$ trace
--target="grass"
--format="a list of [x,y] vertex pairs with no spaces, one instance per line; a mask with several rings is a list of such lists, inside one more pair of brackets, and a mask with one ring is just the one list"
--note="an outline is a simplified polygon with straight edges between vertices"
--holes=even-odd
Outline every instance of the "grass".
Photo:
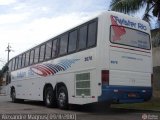
[[123,104],[114,104],[110,107],[117,108],[133,109],[138,109],[143,110],[141,109],[146,110],[156,110],[160,111],[160,100],[157,99],[156,101],[155,99],[150,101],[142,103],[137,103]]

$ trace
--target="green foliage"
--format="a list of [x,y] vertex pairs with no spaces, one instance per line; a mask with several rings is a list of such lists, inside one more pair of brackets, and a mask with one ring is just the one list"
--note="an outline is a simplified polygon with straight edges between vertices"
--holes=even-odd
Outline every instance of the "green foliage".
[[4,74],[8,71],[8,64],[4,65],[6,66],[3,66],[2,70],[0,70],[0,78],[2,78]]
[[116,11],[122,12],[127,14],[131,14],[137,12],[140,8],[144,7],[145,3],[146,4],[145,0],[112,0],[110,6],[111,10]]
[[141,103],[126,104],[116,104],[118,105],[115,104],[111,106],[114,108],[118,108],[129,109],[144,110],[160,110],[160,104],[159,99],[155,100],[152,100],[147,102]]
[[155,6],[152,12],[154,16],[156,16],[157,18],[158,14],[158,6]]

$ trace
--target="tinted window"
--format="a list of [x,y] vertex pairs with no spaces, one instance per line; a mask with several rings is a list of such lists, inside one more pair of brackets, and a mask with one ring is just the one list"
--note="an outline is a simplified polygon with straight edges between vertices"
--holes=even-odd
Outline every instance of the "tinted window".
[[96,25],[97,27],[96,22],[92,22],[94,23],[90,23],[88,27],[88,47],[91,47],[95,45],[96,43],[96,35],[97,37],[96,33],[97,29],[96,31],[97,28]]
[[87,26],[84,26],[80,28],[79,33],[79,45],[78,46],[79,50],[84,49],[86,48],[87,36]]
[[40,53],[39,60],[40,62],[44,60],[45,50],[45,45],[42,45],[40,48]]
[[12,66],[11,70],[14,70],[15,64],[15,59],[11,60],[13,61],[12,64]]
[[[141,31],[139,31],[129,28],[121,26],[111,26],[110,40],[112,43],[119,44],[123,45],[130,46],[143,49],[147,49],[147,50],[151,49],[150,46],[151,48],[150,42],[150,38],[149,34],[145,33]],[[121,31],[118,33],[115,31],[117,30]]]
[[15,66],[15,71],[18,67],[18,57],[16,57]]
[[34,59],[34,63],[38,63],[39,55],[39,47],[36,47],[35,50]]
[[52,41],[50,41],[46,43],[46,48],[45,59],[50,59],[51,57],[52,44]]
[[22,65],[20,66],[24,67],[25,65],[25,54],[23,54],[22,57]]
[[53,40],[52,53],[52,57],[56,57],[57,53],[57,44],[58,40],[56,39],[57,40]]
[[60,55],[66,54],[67,52],[68,38],[68,34],[64,34],[66,35],[61,36],[60,41]]
[[34,50],[31,50],[30,55],[30,65],[33,64],[34,60]]
[[18,66],[18,68],[21,68],[22,56],[21,54],[19,57]]
[[77,36],[77,30],[74,31],[69,34],[69,41],[68,52],[72,52],[76,50],[76,46]]
[[13,60],[11,60],[8,65],[9,72],[10,70],[11,72],[12,62]]
[[29,52],[26,53],[25,66],[27,66],[29,65]]

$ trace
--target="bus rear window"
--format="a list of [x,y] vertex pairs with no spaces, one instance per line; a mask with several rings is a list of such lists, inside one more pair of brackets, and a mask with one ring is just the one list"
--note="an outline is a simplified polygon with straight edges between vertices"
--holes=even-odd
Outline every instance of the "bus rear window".
[[150,39],[149,34],[145,33],[141,31],[136,30],[122,26],[118,26],[112,25],[111,27],[110,40],[112,43],[124,45],[138,48],[150,50],[151,48],[150,43]]

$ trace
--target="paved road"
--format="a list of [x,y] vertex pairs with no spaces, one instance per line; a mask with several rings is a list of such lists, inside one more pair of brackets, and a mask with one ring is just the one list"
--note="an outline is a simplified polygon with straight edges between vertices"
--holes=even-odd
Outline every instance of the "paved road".
[[[62,110],[55,108],[46,108],[42,102],[28,101],[23,102],[25,103],[12,103],[9,97],[5,96],[0,96],[0,108],[1,118],[2,120],[2,115],[7,114],[20,114],[24,115],[29,114],[36,114],[51,115],[55,115],[55,113],[59,114],[68,114],[68,113],[76,116],[76,120],[142,120],[142,114],[146,113],[151,119],[152,116],[152,118],[157,116],[160,120],[160,113],[156,112],[149,111],[145,111],[129,110],[112,108],[108,110],[106,109],[100,110],[94,109],[86,109],[85,107],[77,106],[73,106],[69,109],[71,110]],[[5,117],[3,116],[4,117],[3,119],[5,119]],[[155,119],[157,120],[157,118]]]

